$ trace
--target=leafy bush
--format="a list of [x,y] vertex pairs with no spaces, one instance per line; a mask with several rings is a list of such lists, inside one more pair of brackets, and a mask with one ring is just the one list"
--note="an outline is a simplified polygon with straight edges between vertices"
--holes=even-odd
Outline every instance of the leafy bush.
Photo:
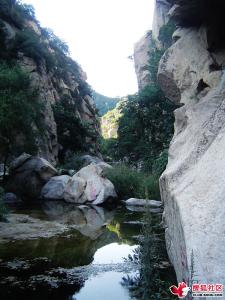
[[23,52],[25,56],[29,57],[34,59],[37,64],[41,64],[39,63],[44,59],[46,63],[49,70],[53,68],[55,61],[54,57],[48,50],[46,46],[41,40],[40,38],[33,30],[29,29],[24,29],[23,31],[19,31],[16,35],[16,38],[14,44],[13,50],[15,54],[19,52],[19,51]]
[[148,208],[144,215],[142,229],[143,239],[141,239],[140,247],[133,251],[133,255],[129,255],[126,261],[136,264],[139,269],[139,274],[134,276],[128,276],[123,278],[122,285],[129,289],[132,298],[143,300],[171,300],[175,298],[170,292],[168,287],[176,283],[176,276],[172,267],[160,269],[161,262],[168,261],[168,256],[166,250],[164,238],[164,229],[160,225],[161,217],[150,213]]
[[106,160],[110,160],[115,159],[115,160],[119,159],[118,150],[118,143],[117,139],[113,138],[108,139],[100,138],[99,140],[100,150],[101,148],[101,153],[105,159]]
[[114,184],[115,188],[120,199],[127,199],[132,197],[137,198],[147,198],[145,199],[153,198],[158,199],[160,198],[159,191],[158,182],[158,178],[154,177],[154,176],[139,172],[128,167],[123,165],[121,165],[110,169],[105,170],[105,174],[108,179]]
[[81,159],[82,153],[80,152],[76,153],[73,153],[70,155],[66,157],[64,162],[60,167],[64,169],[68,170],[72,169],[76,171],[80,170],[83,165],[83,160]]
[[6,161],[9,155],[17,155],[25,151],[32,153],[36,153],[36,138],[43,127],[40,121],[41,119],[41,114],[42,106],[38,100],[38,92],[31,87],[28,75],[18,66],[12,66],[5,64],[0,64],[0,129],[1,153],[4,153]]
[[70,150],[75,152],[80,151],[87,151],[86,138],[90,135],[89,133],[87,125],[83,123],[77,115],[76,106],[71,98],[65,96],[59,103],[55,104],[53,108],[54,112],[55,119],[57,126],[58,140],[63,148],[61,152],[62,159],[64,159],[64,154],[65,156],[66,151]]
[[154,161],[163,150],[168,147],[173,133],[173,126],[174,120],[173,111],[177,106],[164,97],[163,93],[157,85],[151,85],[142,90],[139,95],[129,96],[128,100],[122,111],[122,115],[119,120],[118,137],[118,152],[121,157],[127,156],[130,161],[134,162],[140,160],[145,161],[144,165],[147,166],[146,171],[151,172]]
[[3,188],[0,187],[0,221],[6,221],[6,216],[8,212],[8,211],[6,207],[3,202],[3,198],[4,192]]
[[152,169],[153,173],[157,175],[158,176],[160,176],[166,168],[166,166],[168,162],[168,149],[164,149],[157,159],[154,161]]
[[173,21],[171,19],[169,22],[165,24],[160,28],[159,35],[159,39],[162,43],[164,48],[169,48],[172,44],[172,36],[174,32],[176,29],[176,27]]
[[32,5],[24,4],[19,1],[15,0],[1,0],[0,5],[0,16],[2,19],[14,24],[16,27],[21,28],[23,27],[26,18],[31,20],[35,19],[35,14],[34,9]]

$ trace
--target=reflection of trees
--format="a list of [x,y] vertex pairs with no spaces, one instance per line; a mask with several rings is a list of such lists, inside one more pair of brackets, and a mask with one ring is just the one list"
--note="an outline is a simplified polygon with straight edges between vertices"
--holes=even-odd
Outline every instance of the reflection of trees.
[[160,221],[160,217],[156,218],[151,215],[148,211],[144,216],[142,229],[143,237],[140,243],[140,247],[134,251],[133,255],[128,256],[127,260],[133,263],[138,264],[139,268],[139,275],[124,277],[121,283],[129,289],[131,296],[142,300],[173,299],[169,292],[169,286],[177,282],[173,268],[167,263],[168,259],[165,246],[164,235],[163,229],[160,229],[159,225]]

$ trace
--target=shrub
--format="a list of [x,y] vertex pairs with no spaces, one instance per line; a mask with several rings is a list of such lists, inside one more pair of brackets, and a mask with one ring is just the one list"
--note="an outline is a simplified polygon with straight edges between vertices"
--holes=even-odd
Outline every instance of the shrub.
[[137,198],[145,198],[147,199],[152,198],[159,199],[160,197],[159,191],[158,178],[154,177],[154,176],[139,172],[128,167],[123,165],[122,165],[109,169],[105,170],[105,174],[108,179],[114,184],[115,188],[120,199],[127,199],[132,197]]
[[[0,137],[1,153],[4,153],[5,159],[5,163],[9,155],[17,155],[25,151],[32,153],[36,153],[36,138],[43,127],[40,121],[42,117],[41,112],[42,106],[38,100],[38,91],[31,88],[29,77],[19,66],[12,66],[5,64],[0,64]],[[17,141],[19,137],[20,142]]]
[[164,48],[169,48],[172,44],[172,36],[174,32],[176,29],[176,27],[173,21],[170,20],[167,24],[165,24],[160,28],[159,35],[159,39],[162,43]]
[[74,153],[70,155],[65,158],[65,161],[60,167],[67,170],[72,169],[76,171],[80,170],[83,165],[83,161],[81,157],[82,155],[82,153],[80,152],[76,153]]
[[117,139],[113,138],[108,139],[100,138],[99,143],[101,151],[101,153],[106,160],[110,159],[117,159],[119,158],[118,153],[118,143]]
[[51,55],[46,46],[41,40],[40,38],[33,30],[29,29],[25,29],[21,31],[20,31],[16,34],[16,38],[14,44],[13,50],[15,54],[19,52],[19,51],[23,52],[25,56],[29,57],[34,59],[37,64],[41,64],[39,63],[44,59],[47,63],[49,67],[53,67],[54,63],[53,59],[54,61],[53,55]]
[[62,159],[64,159],[65,154],[68,150],[76,152],[79,151],[87,151],[86,138],[89,135],[87,126],[83,123],[77,115],[76,106],[71,98],[66,96],[60,102],[56,104],[53,108],[55,119],[57,126],[58,140],[60,144],[61,144],[63,148],[61,152]]
[[168,149],[164,149],[161,153],[159,157],[157,158],[153,164],[153,168],[152,169],[153,173],[157,175],[158,176],[160,176],[166,168],[166,166],[168,162]]

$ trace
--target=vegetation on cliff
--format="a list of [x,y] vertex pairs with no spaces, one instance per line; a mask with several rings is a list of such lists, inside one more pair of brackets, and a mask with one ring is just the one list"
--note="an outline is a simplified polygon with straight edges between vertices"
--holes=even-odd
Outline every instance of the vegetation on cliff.
[[[13,0],[3,0],[0,4],[0,75],[1,79],[0,104],[0,123],[1,127],[0,134],[1,142],[0,157],[7,153],[11,156],[19,155],[24,151],[31,153],[41,152],[45,154],[46,148],[51,153],[53,147],[60,150],[60,158],[64,159],[64,154],[69,150],[75,151],[80,150],[85,151],[97,143],[98,131],[98,124],[97,113],[87,97],[91,100],[92,91],[85,79],[85,75],[80,66],[70,58],[68,45],[54,34],[52,30],[41,27],[35,16],[34,8],[19,1]],[[92,126],[88,120],[92,118],[96,125]],[[37,133],[42,129],[42,134],[37,137]],[[58,150],[54,150],[52,157],[57,154]],[[57,132],[53,123],[56,122]],[[58,140],[60,145],[56,146]]]
[[41,117],[42,111],[42,105],[38,99],[38,91],[31,87],[29,76],[17,65],[13,65],[2,63],[0,63],[0,142],[0,149],[1,153],[4,158],[4,163],[7,164],[7,158],[12,155],[17,155],[23,152],[35,153],[37,149],[36,138],[42,131]]
[[174,24],[170,22],[161,28],[159,35],[162,47],[158,48],[154,42],[149,50],[149,63],[146,68],[149,70],[151,83],[136,94],[128,96],[127,100],[121,107],[121,113],[118,123],[117,139],[105,141],[104,146],[104,152],[115,159],[124,158],[127,163],[139,166],[142,170],[160,175],[166,166],[167,160],[167,150],[173,134],[173,127],[174,119],[173,112],[176,107],[176,105],[167,99],[164,95],[157,82],[157,74],[159,62],[163,54],[172,42],[172,34],[175,28]]
[[108,111],[113,110],[116,106],[120,99],[120,98],[117,97],[115,98],[105,96],[94,91],[93,90],[92,96],[93,94],[93,99],[94,101],[99,114],[101,116],[105,115]]

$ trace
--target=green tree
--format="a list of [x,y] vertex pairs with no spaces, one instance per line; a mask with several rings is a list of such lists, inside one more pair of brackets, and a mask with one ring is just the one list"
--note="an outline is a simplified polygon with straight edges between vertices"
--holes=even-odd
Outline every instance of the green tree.
[[62,100],[53,107],[54,113],[55,118],[57,126],[58,140],[62,147],[63,148],[61,152],[62,159],[64,159],[64,156],[67,150],[75,151],[87,150],[86,137],[91,136],[91,132],[88,130],[88,126],[81,121],[77,114],[76,106],[73,101],[70,97],[65,96]]
[[36,146],[36,138],[42,127],[40,122],[42,106],[38,100],[38,92],[32,88],[31,89],[29,76],[18,66],[12,66],[5,64],[0,64],[0,131],[1,151],[5,158],[5,166],[10,155],[17,155],[24,151],[35,153],[37,149]]

